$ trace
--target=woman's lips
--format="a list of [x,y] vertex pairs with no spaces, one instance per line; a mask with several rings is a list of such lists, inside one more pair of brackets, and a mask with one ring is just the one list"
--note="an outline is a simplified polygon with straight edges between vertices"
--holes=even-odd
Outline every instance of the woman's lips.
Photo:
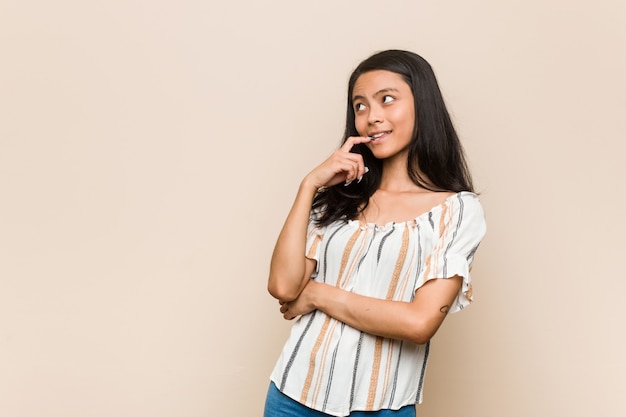
[[379,142],[391,134],[391,131],[384,131],[386,132],[381,132],[371,135],[367,136],[371,139],[371,142],[369,143],[374,143]]

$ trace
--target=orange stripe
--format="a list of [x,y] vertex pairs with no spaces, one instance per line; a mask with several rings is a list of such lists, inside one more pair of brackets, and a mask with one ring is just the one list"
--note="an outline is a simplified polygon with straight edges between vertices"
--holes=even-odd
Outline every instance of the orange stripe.
[[383,391],[382,391],[378,408],[382,408],[384,400],[387,394],[387,389],[389,386],[389,381],[392,368],[393,350],[395,340],[391,339],[387,339],[388,344],[387,357],[384,379],[383,384]]
[[309,369],[305,381],[301,397],[301,402],[305,404],[311,385],[315,368],[316,357],[326,333],[330,322],[330,318],[331,317],[327,316],[321,329],[320,333],[312,350],[309,361]]
[[[315,370],[315,364],[317,355],[328,330],[330,322],[330,317],[327,316],[315,344],[311,352],[309,363],[309,368],[301,396],[301,402],[306,404],[306,399],[308,398],[312,383]],[[342,277],[350,257],[350,254],[355,244],[360,233],[360,228],[358,228],[350,238],[346,245],[342,258],[339,272],[336,284],[337,287],[340,287]]]
[[[410,252],[410,258],[408,261],[406,271],[402,279],[400,289],[397,293],[400,299],[405,293],[410,279],[410,273],[412,269],[415,262],[416,253],[415,249]],[[410,229],[411,235],[414,230],[413,228]]]
[[[442,212],[440,217],[439,228],[439,239],[436,245],[431,252],[427,257],[425,261],[425,270],[424,277],[427,281],[430,274],[431,269],[438,270],[438,266],[439,254],[445,248],[444,241],[444,233],[449,229],[445,227],[445,219],[449,212],[449,208],[447,204],[442,205]],[[451,217],[451,211],[450,214]]]
[[[331,343],[332,338],[328,337],[325,341],[321,360],[317,378],[315,384],[312,402],[314,405],[317,401],[322,385],[322,377],[326,375],[324,375],[324,367],[326,363],[329,350]],[[336,326],[338,322],[337,320],[332,320],[332,325],[328,333],[332,335]]]
[[314,259],[314,255],[317,251],[317,248],[322,239],[322,235],[317,235],[314,240],[314,241],[311,246],[311,247],[306,255],[306,257],[310,259]]
[[383,338],[377,336],[375,342],[374,361],[372,367],[372,373],[370,379],[370,384],[366,406],[366,411],[373,410],[376,393],[377,382],[379,373],[382,353],[382,344]]
[[431,262],[432,254],[433,253],[429,254],[425,261],[425,269],[424,276],[426,280],[429,275],[431,267]]
[[405,261],[408,249],[409,237],[409,231],[408,227],[405,227],[402,237],[402,244],[400,249],[398,258],[395,265],[390,284],[386,297],[387,300],[391,300],[394,296],[401,271]]
[[434,257],[434,270],[437,271],[439,270],[439,266],[440,254],[442,250],[444,250],[445,235],[447,234],[448,228],[445,227],[446,221],[446,217],[449,211],[447,203],[442,206],[442,212],[440,217],[439,230],[439,240],[436,246],[430,256]]
[[[402,243],[393,273],[386,297],[387,300],[391,300],[395,294],[401,271],[407,255],[409,239],[409,228],[405,227],[402,237]],[[370,384],[366,408],[369,410],[373,409],[380,370],[383,338],[377,337],[375,347],[373,367],[370,379]],[[386,387],[389,376],[389,361],[391,360],[390,353],[388,351],[387,366],[385,370],[385,374],[383,387]],[[384,391],[380,399],[384,398]]]
[[[352,276],[352,272],[356,266],[355,262],[348,268],[348,264],[350,260],[350,256],[362,231],[359,227],[350,238],[343,253],[341,265],[336,285],[338,287],[344,288],[348,282],[349,278]],[[317,402],[318,397],[322,387],[322,376],[323,367],[326,363],[331,341],[331,338],[327,338],[325,341],[320,364],[320,369],[313,390],[313,403]],[[366,239],[361,239],[361,246],[353,259],[358,259],[360,258],[359,254],[364,250]],[[332,335],[335,327],[336,327],[337,321],[333,320],[333,324],[328,333]],[[340,280],[343,275],[345,278],[343,282]],[[347,268],[349,269],[347,273],[344,272]]]
[[[382,346],[383,340],[380,336],[376,338],[374,357],[374,361],[372,367],[372,373],[370,379],[370,383],[366,408],[368,410],[373,410],[376,394],[376,390],[378,383],[378,379],[380,372],[380,368],[382,353]],[[401,249],[400,247],[398,258],[396,262],[387,294],[386,299],[391,300],[395,293],[399,279],[400,274],[408,252],[409,234],[409,228],[407,227],[403,230]],[[389,379],[387,374],[389,367],[388,365],[386,371],[385,380]],[[388,356],[388,362],[390,359]]]
[[443,232],[445,229],[445,224],[446,216],[449,210],[448,209],[448,205],[444,204],[442,208],[442,211],[440,216],[439,229],[439,233],[440,237],[442,236]]
[[[406,271],[401,283],[400,290],[396,292],[401,298],[405,293],[408,285],[410,281],[410,273],[412,269],[415,262],[416,255],[416,251],[412,250],[410,253],[410,258],[408,261]],[[413,235],[415,228],[411,227],[409,232]]]
[[370,229],[366,229],[365,234],[361,240],[361,244],[353,257],[353,261],[350,265],[348,272],[345,275],[345,280],[341,283],[340,287],[345,289],[349,283],[349,281],[354,275],[354,270],[358,267],[359,263],[358,261],[362,258],[362,254],[366,248],[367,239],[367,235]]
[[347,244],[342,257],[341,264],[337,281],[336,286],[339,287],[341,286],[341,277],[342,277],[350,257],[350,254],[353,248],[360,233],[360,227],[355,232],[350,238]]

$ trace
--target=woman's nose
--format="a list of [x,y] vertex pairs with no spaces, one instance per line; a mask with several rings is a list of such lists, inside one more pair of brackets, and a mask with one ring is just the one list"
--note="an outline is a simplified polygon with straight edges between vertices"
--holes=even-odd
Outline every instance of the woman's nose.
[[368,123],[371,124],[381,123],[383,120],[383,115],[382,111],[383,110],[376,106],[371,108],[370,109],[368,116]]

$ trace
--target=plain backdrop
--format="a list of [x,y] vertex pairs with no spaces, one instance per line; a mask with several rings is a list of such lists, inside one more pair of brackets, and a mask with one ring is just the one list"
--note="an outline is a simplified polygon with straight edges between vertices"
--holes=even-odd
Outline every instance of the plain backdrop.
[[488,219],[488,235],[479,250],[473,270],[476,303],[450,318],[433,340],[423,403],[417,410],[420,417],[626,416],[624,277],[626,110],[626,6],[622,0],[338,1],[62,0],[3,0],[0,4],[0,417],[141,417],[260,416],[270,372],[290,328],[265,288],[272,247],[302,177],[338,146],[343,129],[347,78],[356,64],[379,49],[400,48],[418,52],[433,65],[469,159]]

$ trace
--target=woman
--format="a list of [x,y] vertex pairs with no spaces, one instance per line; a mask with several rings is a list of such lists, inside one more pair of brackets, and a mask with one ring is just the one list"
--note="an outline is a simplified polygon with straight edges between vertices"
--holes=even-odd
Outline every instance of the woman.
[[271,262],[268,290],[280,303],[280,310],[286,320],[298,317],[272,374],[265,409],[265,417],[290,416],[415,416],[415,404],[420,402],[430,340],[448,313],[460,310],[471,302],[470,264],[485,232],[484,215],[472,184],[462,148],[454,129],[430,65],[418,55],[407,51],[389,50],[372,55],[356,68],[349,81],[346,129],[342,146],[303,179],[275,247]]

